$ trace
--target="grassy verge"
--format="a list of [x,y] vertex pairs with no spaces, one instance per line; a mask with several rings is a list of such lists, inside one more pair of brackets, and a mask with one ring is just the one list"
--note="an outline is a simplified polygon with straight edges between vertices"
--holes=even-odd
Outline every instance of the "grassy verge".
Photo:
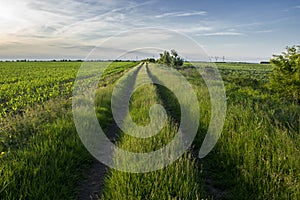
[[[107,177],[103,197],[105,199],[200,199],[203,195],[201,188],[199,184],[200,174],[195,162],[189,153],[186,153],[172,164],[160,170],[146,173],[128,173],[115,170],[111,170]],[[171,140],[178,130],[178,125],[169,117],[166,124],[160,132],[153,137],[144,139],[133,137],[127,134],[123,134],[118,143],[118,146],[132,152],[149,152],[160,148]],[[150,84],[139,87],[131,97],[130,114],[137,124],[145,125],[149,123],[150,119],[148,114],[150,107],[154,104],[163,104],[157,94],[156,87]],[[148,76],[145,66],[143,67],[138,76]],[[125,162],[116,153],[116,162]],[[127,165],[139,165],[139,162],[128,163],[127,159]]]
[[[221,72],[226,81],[225,84],[227,91],[227,102],[228,106],[225,126],[222,135],[214,149],[209,155],[202,160],[204,167],[203,172],[205,179],[210,179],[214,187],[218,188],[222,193],[222,199],[300,199],[299,183],[300,171],[299,163],[300,151],[299,141],[300,137],[299,131],[300,107],[290,102],[281,100],[277,96],[270,93],[264,89],[264,84],[267,80],[256,78],[258,82],[254,88],[252,80],[246,82],[242,80],[249,79],[248,72],[239,71],[239,78],[232,78],[232,74],[227,75],[226,69],[222,69]],[[208,103],[209,99],[205,93],[205,85],[203,81],[194,69],[188,69],[181,71],[189,80],[194,85],[197,92],[201,109],[207,112],[200,120],[200,132],[207,130],[209,119],[208,117],[210,108]],[[195,141],[195,145],[199,147],[203,138],[200,133]],[[262,72],[256,75],[264,77],[264,73]],[[251,92],[244,92],[249,90],[251,86]],[[242,84],[235,81],[243,81]]]

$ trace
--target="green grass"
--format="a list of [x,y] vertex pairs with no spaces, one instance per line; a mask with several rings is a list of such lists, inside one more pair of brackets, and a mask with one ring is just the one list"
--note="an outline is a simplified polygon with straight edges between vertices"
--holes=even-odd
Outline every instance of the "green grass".
[[[201,174],[195,160],[191,156],[191,154],[187,152],[175,162],[164,168],[156,171],[145,173],[133,173],[123,172],[112,169],[106,179],[103,197],[103,199],[197,199],[204,196],[200,182]],[[117,143],[118,146],[132,152],[148,152],[160,148],[170,141],[174,136],[178,129],[178,125],[169,117],[165,126],[155,137],[144,139],[138,139],[127,134],[123,133],[120,139]],[[153,85],[148,84],[137,89],[131,99],[130,108],[131,106],[130,114],[135,121],[140,124],[145,124],[149,123],[149,109],[153,104],[162,103],[157,93],[157,88]],[[130,165],[130,168],[138,167],[140,163],[132,162],[128,163],[128,160],[115,154],[115,162],[121,164]],[[138,76],[147,76],[146,68],[143,67]]]
[[[12,135],[12,141],[15,146],[6,151],[5,155],[0,158],[0,170],[1,178],[0,182],[1,188],[0,195],[2,199],[74,199],[77,195],[73,184],[78,181],[80,176],[89,163],[91,163],[91,157],[82,144],[76,132],[75,127],[72,121],[71,104],[67,100],[61,99],[48,102],[40,109],[30,112],[30,116],[26,115],[16,122],[9,120],[11,126],[14,130],[9,129],[0,133]],[[45,110],[51,113],[51,115],[45,114]]]
[[[300,199],[300,106],[281,95],[272,93],[266,86],[271,70],[271,65],[248,64],[216,63],[224,80],[227,98],[227,114],[223,132],[217,144],[207,157],[199,161],[188,151],[175,162],[167,167],[153,172],[143,173],[128,173],[115,170],[110,170],[106,178],[103,199],[198,199],[216,196],[216,192],[211,192],[211,186],[223,192],[222,199]],[[73,121],[70,96],[74,79],[81,63],[74,62],[35,62],[17,63],[0,63],[1,75],[1,100],[0,105],[2,114],[0,120],[0,199],[76,199],[77,195],[76,187],[93,160],[79,139]],[[178,102],[171,91],[161,86],[146,85],[137,89],[130,100],[130,115],[137,124],[146,125],[150,123],[149,109],[154,104],[161,104],[166,108],[168,115],[167,122],[161,131],[153,137],[144,139],[134,137],[122,132],[116,142],[119,147],[132,152],[148,152],[159,149],[171,141],[178,130],[181,115]],[[97,117],[102,127],[107,131],[113,121],[111,110],[111,95],[117,80],[137,63],[114,63],[104,73],[97,90],[95,100]],[[179,70],[191,84],[197,95],[200,109],[200,125],[192,149],[196,152],[200,147],[208,127],[211,107],[208,90],[200,75],[192,68],[186,66]],[[144,66],[139,73],[138,78],[149,76]],[[115,161],[121,164],[128,163],[116,154]],[[96,70],[92,73],[83,74],[83,77],[89,77],[100,72]],[[192,63],[197,67],[203,68],[203,63]],[[132,162],[129,166],[134,168],[138,163]],[[150,72],[154,76],[154,71],[149,66]]]
[[[225,191],[223,197],[225,199],[299,199],[300,195],[300,184],[299,180],[300,174],[300,149],[299,142],[300,136],[299,132],[300,126],[300,106],[284,98],[272,93],[264,88],[267,80],[263,79],[257,79],[257,85],[253,85],[250,81],[242,81],[248,79],[252,80],[258,78],[254,76],[249,76],[248,70],[242,71],[243,63],[238,66],[227,67],[235,70],[239,70],[239,80],[241,83],[236,82],[233,74],[226,72],[225,66],[220,70],[225,81],[228,109],[224,128],[222,135],[214,149],[207,157],[202,160],[204,177],[211,179],[215,187]],[[206,131],[208,126],[210,109],[209,100],[205,86],[200,77],[195,70],[190,69],[188,70],[181,70],[183,74],[188,77],[189,81],[199,87],[194,87],[197,91],[200,107],[203,113],[207,112],[201,119],[199,133]],[[267,66],[252,65],[253,70],[260,71],[262,77],[269,77],[264,74],[269,72],[263,69]],[[200,147],[203,138],[200,133],[195,141],[195,146]]]
[[[62,95],[56,98],[51,98],[43,103],[37,102],[32,106],[27,105],[27,111],[20,113],[9,113],[4,117],[0,118],[1,127],[0,132],[0,173],[1,177],[0,182],[0,199],[77,199],[77,186],[79,182],[83,177],[83,174],[94,160],[82,144],[77,134],[73,120],[71,99],[66,95]],[[72,66],[77,63],[56,63],[40,62],[32,63],[17,63],[15,72],[21,73],[21,78],[32,71],[32,78],[38,82],[39,76],[35,70],[39,72],[41,77],[48,76],[47,69],[51,71],[52,67],[60,74],[57,78],[58,82],[65,74],[69,72],[65,65],[69,65],[74,70]],[[115,77],[109,81],[111,85],[123,72],[137,64],[135,63],[119,63],[113,63],[108,70],[114,67],[119,69],[108,76]],[[0,63],[14,70],[14,63]],[[96,99],[102,98],[98,90]],[[72,81],[77,73],[73,73]],[[100,90],[108,90],[105,87]],[[25,79],[29,83],[30,79]],[[27,70],[22,69],[27,67]]]
[[[194,169],[183,167],[186,173],[198,173],[199,180],[191,180],[197,182],[197,191],[203,196],[202,188],[204,188],[212,199],[222,191],[222,199],[298,199],[300,194],[299,188],[300,166],[299,160],[300,154],[299,147],[299,119],[300,107],[284,98],[272,93],[264,86],[268,81],[268,76],[270,72],[270,66],[251,65],[251,69],[242,70],[243,64],[232,66],[223,65],[221,71],[222,76],[226,80],[225,85],[227,92],[227,100],[228,106],[227,115],[223,132],[217,144],[211,153],[197,164],[193,163]],[[171,171],[176,174],[171,167],[179,164],[176,162],[168,168],[145,174],[134,174],[112,171],[107,181],[105,194],[107,199],[129,198],[144,199],[142,198],[159,199],[177,198],[192,199],[198,198],[185,193],[185,197],[177,195],[168,197],[170,184],[162,188],[148,184],[148,179],[155,183],[163,181],[167,177],[173,181],[173,187],[183,180],[179,178],[174,180],[167,175]],[[137,122],[146,124],[150,122],[148,117],[149,99],[145,98],[145,94],[159,102],[161,97],[165,99],[164,105],[174,120],[167,130],[168,134],[176,124],[180,118],[179,106],[173,94],[166,88],[158,86],[156,92],[159,96],[152,97],[149,86],[138,90],[133,94],[130,114]],[[190,67],[180,71],[189,80],[197,94],[200,108],[200,125],[197,136],[193,144],[193,149],[199,149],[209,124],[211,108],[209,94],[204,82],[196,71]],[[155,147],[150,143],[124,135],[120,142],[122,148],[136,152],[146,152],[154,150],[166,144],[168,140],[162,143],[155,141],[159,147]],[[156,195],[151,193],[155,191],[165,191]],[[189,159],[183,156],[183,160],[193,160],[188,153]],[[256,71],[257,75],[251,76],[252,71]],[[212,193],[212,188],[216,189]],[[188,187],[193,188],[190,184]],[[199,166],[203,165],[203,169]],[[167,137],[172,137],[172,134]]]

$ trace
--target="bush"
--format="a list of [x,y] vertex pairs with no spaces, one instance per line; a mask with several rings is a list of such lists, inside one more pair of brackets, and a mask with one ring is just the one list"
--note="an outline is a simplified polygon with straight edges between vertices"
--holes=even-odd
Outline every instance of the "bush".
[[273,66],[274,66],[272,74],[270,76],[270,80],[269,87],[274,91],[278,92],[284,96],[290,98],[291,98],[296,102],[300,103],[300,46],[295,47],[295,46],[291,47],[286,47],[287,51],[282,53],[282,55],[274,55],[272,59],[270,61]]

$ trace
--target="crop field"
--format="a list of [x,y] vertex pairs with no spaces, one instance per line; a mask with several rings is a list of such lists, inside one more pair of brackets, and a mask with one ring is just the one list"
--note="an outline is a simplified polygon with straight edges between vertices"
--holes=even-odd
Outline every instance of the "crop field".
[[[112,141],[120,148],[130,152],[143,153],[155,151],[167,145],[181,128],[182,117],[181,106],[189,108],[190,112],[186,115],[187,121],[194,123],[195,116],[199,115],[197,134],[189,149],[174,162],[163,168],[145,173],[131,173],[108,168],[105,169],[96,192],[99,199],[241,199],[300,199],[300,105],[268,89],[269,76],[272,69],[271,65],[263,64],[231,63],[204,63],[198,62],[186,63],[175,70],[188,81],[196,95],[199,110],[186,101],[180,102],[171,90],[161,85],[170,84],[178,75],[167,76],[171,69],[155,63],[139,62],[113,62],[105,70],[106,62],[90,62],[91,70],[79,78],[90,80],[102,73],[95,94],[95,112],[100,125],[109,136],[111,127],[116,126],[111,105],[115,87],[130,79],[135,87],[139,81],[153,82],[157,84],[145,84],[132,91],[129,103],[129,111],[121,118],[125,122],[131,120],[144,127],[152,123],[151,107],[158,104],[165,108],[166,119],[161,116],[154,120],[165,122],[157,134],[148,138],[139,138],[132,136],[139,133],[129,132],[115,129]],[[0,62],[0,199],[79,199],[83,190],[80,185],[96,162],[94,157],[86,149],[77,133],[73,118],[72,107],[72,97],[74,82],[82,62]],[[210,68],[213,64],[217,66],[225,85],[227,108],[225,123],[221,136],[213,150],[205,157],[201,159],[197,156],[209,126],[212,108],[209,92],[200,72]],[[113,162],[130,169],[137,169],[141,163],[129,162],[115,151]],[[153,160],[147,160],[143,165],[150,166]],[[169,157],[176,157],[175,152],[169,151]],[[175,87],[175,91],[179,92],[183,89]]]

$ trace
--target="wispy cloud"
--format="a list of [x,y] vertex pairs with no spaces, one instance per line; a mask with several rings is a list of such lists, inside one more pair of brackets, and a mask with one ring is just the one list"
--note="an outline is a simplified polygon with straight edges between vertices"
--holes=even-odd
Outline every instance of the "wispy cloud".
[[244,28],[257,27],[263,25],[262,22],[255,22],[251,23],[245,23],[233,25],[231,26],[232,30],[234,28]]
[[[295,15],[300,8],[299,3],[292,2],[278,3],[282,6],[273,5],[279,10],[287,7],[289,12],[279,12],[275,13],[268,9],[261,10],[263,5],[268,6],[268,4],[262,2],[253,9],[246,5],[253,4],[246,1],[241,3],[239,10],[237,5],[233,16],[231,4],[222,1],[217,8],[214,3],[209,1],[204,4],[199,1],[175,1],[171,2],[154,0],[139,1],[133,0],[125,0],[121,1],[115,0],[108,1],[104,0],[45,0],[41,1],[31,0],[18,0],[10,1],[0,0],[0,60],[4,55],[19,57],[50,55],[49,57],[78,55],[83,57],[93,47],[113,36],[125,31],[133,30],[137,28],[154,27],[174,30],[196,39],[201,44],[213,47],[215,42],[226,43],[224,42],[252,45],[254,50],[246,54],[258,54],[255,45],[265,45],[265,49],[277,48],[289,43],[298,41],[299,23]],[[113,46],[108,46],[105,52],[117,51],[118,46],[123,46],[122,50],[131,49],[131,43],[143,43],[147,42],[147,46],[153,46],[156,42],[165,43],[168,50],[173,44],[176,50],[186,46],[181,38],[168,43],[164,42],[173,40],[172,35],[160,33],[153,33],[146,35],[147,31],[140,30],[141,34],[130,35],[123,38]],[[280,42],[267,44],[262,36],[266,35],[276,41],[280,35],[275,33],[279,30],[291,36],[287,38],[282,36]],[[226,46],[238,55],[242,46]],[[254,39],[261,42],[253,43]],[[212,49],[218,55],[218,50]],[[290,27],[297,30],[293,31]],[[191,53],[195,50],[191,49]]]
[[176,29],[177,31],[185,33],[198,34],[202,32],[212,31],[213,28],[209,26],[196,26],[192,27],[177,27]]
[[238,32],[214,32],[212,33],[208,33],[198,34],[195,35],[199,36],[240,36],[245,34]]
[[[57,0],[49,1],[19,0],[15,0],[15,2],[9,2],[2,6],[1,1],[0,4],[0,15],[1,24],[0,25],[2,41],[0,43],[5,43],[9,40],[17,40],[21,41],[25,39],[27,40],[31,38],[64,38],[68,40],[71,38],[79,41],[84,39],[86,43],[90,37],[92,42],[106,38],[123,30],[136,27],[137,21],[144,17],[134,17],[137,15],[136,11],[138,7],[151,4],[153,1],[138,3],[131,1],[124,1],[120,2],[116,1],[97,1],[87,0],[83,1],[75,0]],[[22,13],[27,13],[26,17]]]
[[274,31],[272,30],[258,30],[260,31],[255,31],[255,33],[272,33]]
[[190,12],[171,12],[160,14],[155,16],[156,18],[171,17],[185,17],[192,16],[201,15],[205,15],[208,13],[205,11],[194,11]]

